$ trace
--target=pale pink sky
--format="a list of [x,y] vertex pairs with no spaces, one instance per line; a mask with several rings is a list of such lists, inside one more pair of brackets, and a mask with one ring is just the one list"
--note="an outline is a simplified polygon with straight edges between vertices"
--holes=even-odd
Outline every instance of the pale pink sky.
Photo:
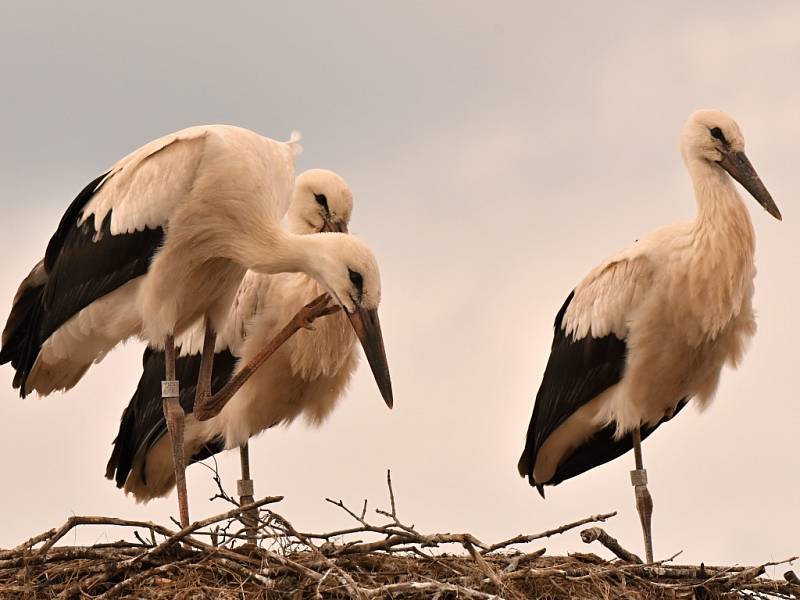
[[[717,399],[704,415],[690,408],[644,443],[644,455],[655,505],[654,532],[656,559],[684,550],[682,561],[753,563],[797,554],[800,523],[799,455],[800,404],[793,376],[800,366],[796,342],[800,327],[800,220],[797,209],[800,86],[800,7],[795,3],[727,2],[724,11],[686,2],[655,6],[636,2],[545,4],[499,2],[468,8],[462,3],[320,3],[274,7],[195,2],[110,4],[98,1],[40,6],[15,0],[0,5],[0,131],[0,201],[3,207],[0,312],[6,314],[18,282],[39,258],[64,209],[84,184],[126,152],[159,135],[192,124],[226,121],[284,140],[294,128],[306,136],[298,168],[330,167],[346,177],[356,194],[352,229],[373,246],[381,265],[383,284],[381,316],[395,390],[395,410],[387,411],[364,364],[345,399],[325,427],[272,431],[250,443],[256,494],[284,494],[283,512],[305,528],[334,528],[345,519],[324,497],[383,504],[385,469],[392,468],[400,512],[422,530],[463,531],[491,540],[537,531],[598,512],[620,511],[607,529],[632,550],[642,549],[629,474],[633,460],[629,455],[548,491],[545,502],[517,475],[515,467],[550,344],[553,316],[569,291],[594,264],[655,227],[694,214],[691,187],[677,151],[678,130],[692,109],[718,106],[740,121],[749,154],[785,217],[774,222],[748,197],[758,241],[756,295],[759,331],[739,371],[725,371]],[[0,548],[62,523],[70,514],[99,514],[165,521],[176,509],[175,496],[138,506],[102,477],[119,416],[138,380],[141,344],[131,343],[113,353],[68,394],[22,401],[11,388],[11,368],[0,369],[0,414],[4,488],[0,498]],[[208,471],[198,466],[188,469],[193,518],[218,512]],[[551,552],[584,551],[577,532],[545,543]],[[219,461],[230,490],[238,476],[238,456],[230,452]],[[89,543],[106,537],[102,529],[87,529],[74,538]]]

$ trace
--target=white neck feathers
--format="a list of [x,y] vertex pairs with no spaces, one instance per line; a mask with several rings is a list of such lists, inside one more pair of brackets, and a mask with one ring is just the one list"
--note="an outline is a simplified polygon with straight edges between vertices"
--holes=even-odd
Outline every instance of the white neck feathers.
[[692,177],[698,209],[694,230],[695,243],[703,251],[726,254],[728,259],[742,263],[752,263],[755,249],[755,237],[749,212],[729,175],[721,168],[703,161],[697,161],[688,168]]
[[324,280],[321,275],[326,269],[326,261],[330,253],[330,248],[326,246],[323,237],[332,235],[319,233],[303,235],[287,232],[280,228],[272,232],[268,239],[252,240],[242,258],[248,261],[247,267],[264,274],[290,273],[301,272],[318,281]]
[[714,339],[741,310],[752,294],[754,273],[754,233],[748,210],[738,193],[731,178],[718,166],[705,162],[689,166],[695,190],[698,212],[691,231],[691,268],[687,271],[688,280],[683,293],[694,299],[692,305],[704,308],[696,316],[700,328],[697,339]]

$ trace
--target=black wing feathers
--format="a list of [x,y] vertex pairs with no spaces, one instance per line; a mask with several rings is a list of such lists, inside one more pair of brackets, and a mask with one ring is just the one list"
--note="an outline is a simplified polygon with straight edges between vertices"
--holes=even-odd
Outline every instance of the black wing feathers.
[[26,334],[33,326],[37,317],[39,307],[47,278],[41,261],[22,282],[15,296],[11,311],[2,335],[2,350],[0,350],[0,365],[10,362],[16,370],[20,364],[20,358],[24,352],[27,338]]
[[554,327],[554,338],[548,363],[537,395],[533,413],[528,430],[525,449],[519,462],[518,467],[521,475],[527,476],[533,486],[532,473],[538,451],[545,440],[560,424],[585,403],[620,380],[625,363],[626,349],[625,343],[613,335],[595,339],[591,335],[579,340],[574,340],[566,335],[562,325],[563,317],[574,295],[574,290],[568,297],[556,316]]
[[160,245],[163,238],[163,228],[112,235],[110,231],[111,214],[109,211],[100,227],[96,229],[93,215],[78,227],[73,226],[71,233],[65,240],[49,274],[44,300],[46,311],[42,319],[40,337],[41,343],[69,319],[94,301],[133,279],[146,273],[153,255]]
[[85,206],[94,195],[109,172],[107,171],[96,178],[84,187],[69,206],[62,217],[56,231],[49,241],[46,249],[44,262],[45,268],[48,273],[52,271],[54,266],[63,246],[71,231],[81,216]]
[[[143,356],[143,370],[137,389],[123,413],[111,456],[107,464],[106,477],[115,480],[118,488],[123,486],[138,456],[148,451],[167,431],[166,423],[163,413],[161,394],[161,383],[165,374],[164,352],[147,348]],[[180,403],[187,414],[192,412],[201,359],[199,354],[179,357],[176,361],[176,377],[180,382]],[[213,363],[212,392],[216,393],[231,377],[234,372],[237,360],[227,349],[215,354]],[[198,461],[222,451],[224,447],[222,440],[213,440],[192,457],[190,463]]]
[[[606,463],[628,452],[633,446],[632,436],[628,435],[618,441],[614,439],[615,426],[610,425],[594,435],[586,444],[578,448],[560,464],[553,478],[548,484],[555,485],[595,467]],[[645,439],[661,425],[671,419],[665,416],[654,427],[645,426],[641,427],[641,439]],[[676,408],[672,416],[677,415],[687,403],[687,399],[682,399]]]
[[[611,334],[598,339],[589,335],[577,340],[567,335],[562,327],[564,315],[574,295],[573,290],[557,314],[554,324],[554,336],[551,352],[536,399],[533,413],[528,429],[525,448],[518,464],[520,475],[528,477],[530,485],[537,485],[533,478],[533,471],[538,451],[547,438],[572,414],[596,396],[620,381],[623,375],[627,352],[626,342]],[[618,441],[613,439],[614,427],[610,426],[598,432],[569,456],[564,459],[547,485],[554,485],[616,458],[632,448],[632,439],[630,435]],[[654,430],[669,418],[665,418],[652,427],[642,427],[642,440],[650,435]],[[684,398],[679,404],[675,412],[679,412],[687,402]]]
[[[44,342],[61,326],[81,310],[99,298],[113,291],[125,283],[146,273],[152,258],[162,242],[164,233],[161,227],[128,233],[112,235],[110,230],[111,212],[108,213],[98,229],[93,216],[78,226],[84,207],[96,192],[106,173],[87,185],[69,206],[48,244],[44,260],[44,268],[47,276],[43,287],[22,298],[28,306],[13,307],[7,329],[16,319],[19,323],[4,345],[0,358],[0,363],[11,362],[16,370],[14,386],[20,388],[20,393],[24,398],[26,381]],[[24,319],[18,318],[25,307]]]

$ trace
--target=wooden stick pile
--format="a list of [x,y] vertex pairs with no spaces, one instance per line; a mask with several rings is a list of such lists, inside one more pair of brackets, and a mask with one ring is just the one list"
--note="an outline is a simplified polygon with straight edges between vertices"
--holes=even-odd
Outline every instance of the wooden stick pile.
[[[154,523],[103,517],[71,517],[63,526],[35,536],[11,550],[0,550],[0,598],[293,598],[468,598],[472,599],[587,598],[800,598],[800,583],[792,570],[784,574],[785,581],[763,578],[767,566],[788,563],[798,558],[754,566],[717,567],[672,564],[673,558],[647,565],[597,525],[580,532],[584,543],[598,542],[620,558],[609,562],[593,554],[547,556],[544,548],[526,552],[511,548],[612,518],[616,513],[598,514],[540,533],[520,536],[488,545],[469,533],[423,533],[399,520],[390,475],[388,476],[390,510],[374,510],[385,522],[375,525],[367,519],[367,501],[357,513],[339,500],[326,499],[355,519],[354,527],[328,532],[302,532],[270,507],[283,498],[268,497],[193,524],[177,531]],[[73,528],[86,525],[101,525],[132,529],[136,540],[80,547],[55,545]],[[221,488],[218,496],[236,504]],[[457,554],[444,553],[451,548],[464,549]]]

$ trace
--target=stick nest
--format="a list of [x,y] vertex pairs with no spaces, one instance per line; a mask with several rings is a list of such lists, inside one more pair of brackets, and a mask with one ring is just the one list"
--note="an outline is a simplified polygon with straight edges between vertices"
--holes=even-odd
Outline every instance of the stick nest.
[[[283,499],[271,496],[241,507],[221,489],[217,496],[236,505],[233,509],[178,530],[153,523],[102,517],[71,517],[62,527],[37,535],[11,550],[0,550],[0,598],[144,598],[148,599],[331,598],[435,598],[439,599],[608,598],[647,599],[800,598],[800,580],[789,570],[782,581],[763,577],[767,566],[788,563],[797,558],[754,566],[723,567],[676,565],[672,558],[646,565],[597,525],[580,531],[584,543],[598,542],[618,557],[608,561],[593,554],[547,555],[543,547],[533,551],[520,551],[526,544],[613,517],[616,513],[599,514],[537,534],[523,535],[489,545],[467,533],[424,533],[398,519],[390,475],[388,479],[390,509],[374,511],[382,524],[368,522],[366,500],[359,511],[350,509],[340,500],[326,500],[352,516],[354,527],[323,533],[301,532],[269,506]],[[73,528],[86,525],[117,526],[133,533],[135,540],[79,547],[55,545]]]

